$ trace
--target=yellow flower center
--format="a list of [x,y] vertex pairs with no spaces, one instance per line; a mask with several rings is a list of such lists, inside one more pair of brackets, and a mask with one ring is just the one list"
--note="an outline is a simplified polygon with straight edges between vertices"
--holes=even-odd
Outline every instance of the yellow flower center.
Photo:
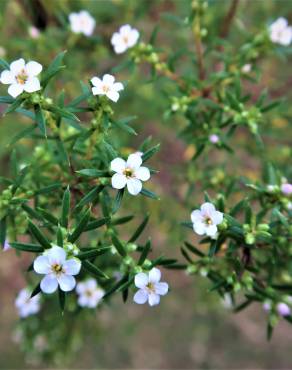
[[25,70],[23,68],[18,75],[17,74],[16,79],[18,83],[24,85],[28,78],[28,76]]
[[85,294],[88,298],[92,297],[92,291],[91,290],[87,290],[86,289]]
[[128,36],[123,36],[123,40],[125,44],[128,44],[129,38],[128,40]]
[[146,286],[147,289],[149,293],[155,293],[155,287],[153,283],[149,282]]
[[52,270],[56,275],[57,273],[57,275],[62,273],[63,272],[63,268],[62,265],[55,263],[57,264],[53,264],[52,266]]
[[104,93],[108,93],[110,89],[109,90],[109,86],[105,85],[104,86],[103,84],[102,89]]
[[212,223],[212,222],[211,218],[207,217],[205,220],[205,222],[207,225],[211,225]]
[[123,172],[124,175],[128,178],[133,177],[133,170],[129,168],[126,168]]

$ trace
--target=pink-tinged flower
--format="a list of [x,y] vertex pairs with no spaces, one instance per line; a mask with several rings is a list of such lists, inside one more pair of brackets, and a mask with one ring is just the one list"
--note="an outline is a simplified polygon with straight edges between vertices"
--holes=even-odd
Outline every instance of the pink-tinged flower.
[[285,18],[281,17],[280,18],[275,21],[275,22],[271,24],[270,29],[270,38],[272,42],[280,44],[284,46],[288,46],[291,43],[292,39],[292,27],[288,26],[288,22]]
[[74,257],[67,259],[66,253],[64,249],[58,246],[54,246],[50,249],[45,251],[42,255],[37,257],[34,262],[33,266],[35,273],[46,275],[41,281],[40,287],[43,292],[48,294],[52,293],[56,291],[59,285],[61,290],[65,292],[71,291],[75,288],[76,282],[74,275],[79,274],[81,268],[81,264],[80,260]]
[[283,194],[288,196],[292,194],[292,184],[287,183],[283,183],[281,186],[281,190]]
[[85,35],[86,36],[91,36],[93,33],[96,24],[95,19],[91,16],[89,12],[85,10],[84,10],[77,13],[72,13],[69,15],[69,19],[72,32],[75,33],[81,33]]
[[134,302],[138,304],[145,304],[147,301],[150,306],[158,305],[160,301],[160,296],[163,296],[167,294],[169,288],[167,282],[160,282],[161,274],[160,270],[156,268],[152,268],[148,273],[138,273],[135,277],[135,286],[139,289],[134,296]]
[[28,30],[28,32],[31,38],[36,39],[40,36],[40,30],[34,26],[30,26]]
[[211,134],[209,137],[209,141],[214,144],[218,143],[220,140],[219,136],[215,134]]
[[4,246],[3,247],[3,251],[7,251],[11,249],[12,249],[7,239],[5,239]]
[[112,177],[111,182],[113,188],[118,189],[122,189],[127,186],[128,192],[132,195],[136,195],[140,193],[142,189],[142,181],[146,181],[150,179],[150,170],[146,167],[142,166],[142,159],[140,155],[135,153],[130,155],[126,161],[121,158],[115,158],[111,163],[111,170],[116,172]]
[[40,309],[40,294],[38,294],[31,298],[31,290],[27,288],[24,288],[19,292],[17,297],[15,301],[15,305],[18,311],[19,317],[24,318],[37,313]]
[[97,77],[93,77],[91,80],[92,86],[93,84],[92,91],[93,95],[104,95],[108,97],[111,101],[117,102],[119,98],[119,92],[124,89],[123,84],[119,82],[115,82],[115,77],[111,75],[107,74],[105,74],[102,79],[101,79]]
[[194,210],[191,214],[191,219],[193,223],[193,228],[195,232],[199,235],[206,235],[211,237],[215,237],[217,232],[217,225],[221,224],[223,220],[223,213],[216,210],[213,204],[206,202],[200,208],[200,210]]
[[35,76],[39,75],[42,70],[42,65],[35,61],[31,61],[27,63],[22,58],[15,61],[10,64],[10,70],[5,70],[1,73],[0,80],[1,83],[10,85],[8,89],[8,94],[15,98],[20,95],[23,91],[30,93],[40,90],[41,88],[39,79]]
[[78,298],[78,304],[82,307],[95,308],[100,302],[105,293],[104,290],[97,286],[96,280],[94,279],[88,279],[87,281],[78,283],[76,287],[76,291],[79,297]]
[[285,303],[281,302],[283,303],[278,303],[276,307],[276,309],[279,315],[285,317],[285,316],[289,316],[291,312],[291,310],[289,306]]
[[139,32],[135,29],[133,28],[129,25],[125,25],[121,26],[118,32],[116,32],[112,35],[111,42],[114,48],[115,53],[119,54],[123,53],[128,49],[134,46],[137,42],[139,38]]

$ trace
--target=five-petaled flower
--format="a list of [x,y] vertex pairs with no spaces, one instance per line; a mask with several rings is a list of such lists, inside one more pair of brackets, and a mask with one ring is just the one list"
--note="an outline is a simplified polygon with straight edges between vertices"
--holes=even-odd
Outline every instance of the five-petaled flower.
[[59,285],[61,290],[66,292],[75,289],[76,281],[73,275],[77,275],[80,271],[81,267],[81,263],[80,260],[74,257],[67,259],[66,253],[64,249],[58,246],[54,246],[43,253],[43,255],[37,257],[34,262],[33,268],[36,273],[46,275],[41,281],[40,287],[43,292],[48,294],[52,293],[56,291]]
[[119,91],[123,90],[124,88],[123,84],[119,82],[115,82],[115,77],[109,74],[105,74],[102,79],[101,79],[97,77],[93,77],[91,80],[92,86],[93,84],[92,91],[93,95],[105,95],[111,100],[115,102],[117,102],[119,98]]
[[31,298],[31,290],[27,288],[24,288],[19,292],[15,301],[15,307],[17,308],[19,316],[22,318],[24,318],[34,314],[38,313],[40,309],[40,294],[38,294]]
[[36,77],[42,70],[42,65],[37,62],[33,61],[26,63],[24,59],[22,58],[15,61],[10,64],[10,70],[5,70],[1,73],[0,82],[4,84],[9,84],[8,92],[11,96],[15,98],[19,95],[24,91],[30,93],[41,90],[41,88],[39,79]]
[[160,296],[163,296],[167,294],[169,288],[167,282],[160,282],[161,274],[160,270],[156,268],[152,268],[148,273],[138,273],[135,277],[135,286],[139,289],[135,294],[133,299],[135,303],[139,304],[143,304],[148,301],[150,306],[158,305],[160,301]]
[[270,29],[270,38],[272,42],[287,46],[291,43],[292,39],[292,27],[288,26],[288,22],[285,18],[281,17],[271,24]]
[[81,33],[85,35],[86,36],[91,36],[93,33],[96,24],[95,19],[91,16],[89,12],[85,10],[83,10],[78,13],[72,13],[69,15],[69,19],[72,32],[75,33]]
[[196,233],[200,235],[206,235],[211,237],[215,237],[217,233],[217,225],[221,224],[223,220],[223,213],[216,210],[213,204],[207,202],[201,205],[200,210],[194,210],[191,214],[191,219],[193,223],[193,228]]
[[141,155],[135,153],[130,155],[126,161],[121,158],[115,158],[111,163],[111,170],[117,173],[112,176],[111,182],[113,188],[117,189],[121,189],[127,186],[128,192],[132,195],[136,195],[140,193],[142,189],[142,181],[147,181],[150,177],[150,172],[147,167],[141,166],[142,162]]
[[89,279],[85,281],[78,283],[76,287],[76,291],[79,297],[78,298],[78,304],[82,307],[95,308],[99,303],[104,295],[104,291],[102,288],[98,287],[95,279]]
[[115,53],[119,54],[123,53],[128,49],[133,47],[137,42],[139,37],[139,33],[138,31],[127,24],[120,27],[119,31],[114,33],[111,38],[111,42],[114,48]]

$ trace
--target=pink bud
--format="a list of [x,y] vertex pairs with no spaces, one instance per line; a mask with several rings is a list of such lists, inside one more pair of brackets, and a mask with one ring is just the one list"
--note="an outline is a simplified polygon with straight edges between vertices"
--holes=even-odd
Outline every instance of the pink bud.
[[285,183],[281,185],[281,190],[284,195],[291,195],[292,193],[292,184],[286,183]]
[[277,303],[276,309],[279,315],[282,316],[289,316],[291,311],[289,306],[285,303],[279,303],[278,305]]
[[211,143],[215,144],[219,142],[219,139],[218,135],[214,134],[213,134],[209,136],[209,139]]

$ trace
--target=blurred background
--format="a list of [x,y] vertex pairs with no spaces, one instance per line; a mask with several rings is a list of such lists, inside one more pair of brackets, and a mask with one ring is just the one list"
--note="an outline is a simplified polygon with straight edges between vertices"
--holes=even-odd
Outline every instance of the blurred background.
[[[40,331],[24,340],[21,329],[25,326],[27,333],[34,333],[39,324],[32,316],[28,324],[19,323],[14,304],[16,294],[25,284],[25,270],[30,262],[30,256],[17,256],[14,251],[0,252],[0,369],[48,368],[147,368],[164,369],[191,368],[214,369],[286,369],[291,366],[290,343],[292,332],[287,323],[281,322],[275,331],[272,341],[266,342],[265,313],[260,306],[253,305],[240,314],[233,314],[220,297],[208,291],[209,285],[202,277],[191,277],[180,271],[163,271],[163,279],[170,284],[171,292],[157,307],[139,306],[132,303],[132,296],[125,305],[120,296],[115,296],[110,303],[74,319],[64,316],[61,321],[59,309],[52,309],[45,318]],[[178,25],[188,14],[191,2],[187,0],[98,0],[94,1],[52,0],[0,0],[0,56],[9,62],[21,57],[38,61],[46,67],[56,54],[63,50],[69,50],[65,60],[67,67],[47,93],[53,96],[65,89],[68,102],[81,93],[80,80],[86,83],[94,75],[101,76],[126,60],[126,55],[116,56],[110,44],[111,35],[122,25],[128,23],[140,31],[142,40],[148,41],[154,27],[159,26],[157,44],[167,51],[178,51],[186,44],[192,52],[192,40],[189,30]],[[181,260],[179,248],[185,238],[196,239],[190,231],[182,230],[178,223],[189,218],[190,209],[186,209],[184,202],[185,185],[185,171],[194,181],[205,179],[188,163],[192,149],[177,137],[178,128],[183,127],[184,119],[179,116],[166,117],[164,113],[169,107],[173,86],[162,80],[157,83],[149,83],[148,68],[144,66],[135,70],[124,69],[115,73],[118,80],[129,83],[115,107],[116,117],[139,116],[133,127],[140,134],[134,138],[121,134],[119,138],[125,148],[135,148],[149,135],[162,144],[161,151],[151,163],[161,172],[154,178],[153,190],[161,196],[160,203],[138,198],[129,207],[142,218],[148,210],[152,215],[145,235],[151,235],[157,255],[163,253]],[[291,1],[278,0],[246,1],[242,0],[229,35],[236,49],[248,34],[260,32],[271,22],[282,15],[292,22]],[[210,151],[204,159],[218,164],[210,171],[209,180],[219,185],[226,174],[243,175],[253,178],[258,178],[259,164],[249,154],[255,149],[244,131],[236,135],[236,155],[229,164],[226,154]],[[260,59],[257,67],[263,74],[260,84],[252,86],[253,92],[268,88],[272,90],[275,98],[284,95],[289,102],[289,86],[292,82],[288,60],[278,56]],[[288,103],[282,116],[269,115],[270,129],[266,139],[270,144],[269,155],[284,165],[290,157],[291,129],[287,126],[290,109]],[[1,177],[9,173],[7,162],[11,148],[7,146],[12,136],[29,123],[22,117],[15,114],[0,119],[0,147]],[[69,13],[87,9],[96,21],[95,34],[89,38],[71,33],[68,21]],[[231,2],[227,0],[210,1],[206,19],[209,38],[215,37]],[[22,140],[16,147],[24,160],[29,156],[35,143],[29,140]],[[182,57],[177,66],[185,72],[190,68]],[[193,203],[202,201],[203,196],[199,186]],[[131,224],[123,232],[125,237],[131,233]],[[6,88],[1,85],[1,95],[6,95]],[[139,225],[139,218],[132,223]],[[0,105],[0,112],[6,108]]]

